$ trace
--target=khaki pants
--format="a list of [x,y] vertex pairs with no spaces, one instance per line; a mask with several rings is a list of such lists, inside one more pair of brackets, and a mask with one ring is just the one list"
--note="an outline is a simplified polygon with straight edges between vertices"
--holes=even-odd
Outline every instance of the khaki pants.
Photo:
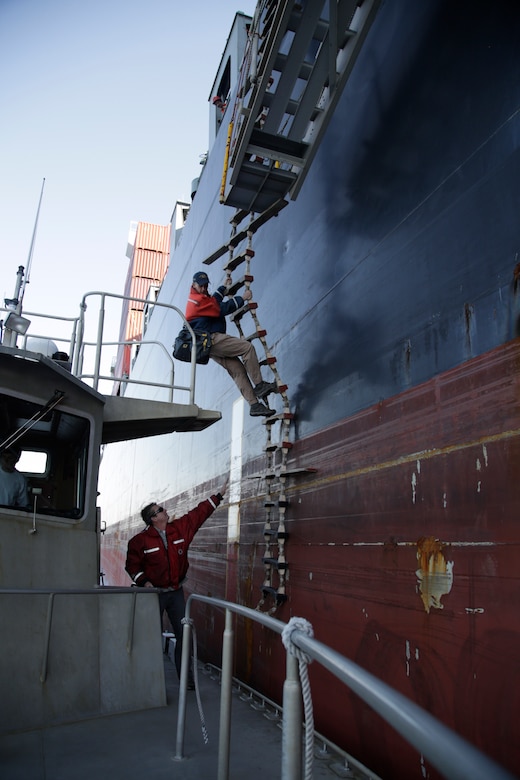
[[252,344],[247,340],[221,333],[213,333],[210,357],[225,368],[237,386],[242,395],[250,405],[258,401],[252,388],[262,381],[262,377],[256,352]]

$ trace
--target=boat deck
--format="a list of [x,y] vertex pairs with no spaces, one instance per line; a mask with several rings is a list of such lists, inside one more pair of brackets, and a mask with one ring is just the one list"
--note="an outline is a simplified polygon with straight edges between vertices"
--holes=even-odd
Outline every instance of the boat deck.
[[[175,749],[179,684],[172,660],[166,654],[164,658],[167,695],[167,706],[148,710],[108,716],[37,730],[0,735],[0,763],[2,780],[90,780],[94,777],[131,780],[152,777],[156,780],[196,780],[216,778],[219,731],[219,681],[207,670],[199,667],[199,688],[209,741],[204,743],[195,692],[188,692],[184,753],[186,757],[181,762],[175,759]],[[229,779],[234,780],[264,780],[268,771],[270,778],[280,777],[282,733],[279,720],[271,720],[250,705],[237,690],[233,697]],[[314,764],[314,778],[362,777],[346,768],[344,760],[331,754],[320,758],[318,749]]]

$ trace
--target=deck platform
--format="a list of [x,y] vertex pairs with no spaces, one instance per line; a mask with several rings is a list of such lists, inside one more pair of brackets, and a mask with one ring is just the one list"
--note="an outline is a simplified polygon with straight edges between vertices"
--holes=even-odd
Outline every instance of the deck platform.
[[[95,777],[131,780],[152,777],[156,780],[198,780],[217,777],[217,762],[219,731],[219,683],[212,671],[199,666],[199,687],[209,740],[207,745],[203,739],[195,692],[188,692],[187,725],[184,746],[185,759],[175,760],[177,709],[179,686],[170,650],[164,657],[167,705],[159,708],[104,717],[37,730],[0,735],[0,763],[2,780],[87,780]],[[265,780],[267,770],[273,779],[281,777],[281,754],[282,732],[279,721],[268,719],[265,714],[254,709],[237,691],[232,699],[232,725],[229,778],[233,780]],[[314,763],[314,779],[343,777],[358,778],[367,776],[344,770],[344,760],[330,753],[324,757],[316,757]]]

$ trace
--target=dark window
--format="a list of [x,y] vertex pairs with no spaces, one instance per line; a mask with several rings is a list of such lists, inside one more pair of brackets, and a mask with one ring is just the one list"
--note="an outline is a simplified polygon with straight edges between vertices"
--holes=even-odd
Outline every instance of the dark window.
[[[0,447],[4,449],[4,444],[14,440],[14,447],[22,452],[15,469],[25,476],[27,483],[28,501],[26,506],[15,508],[44,514],[77,519],[84,513],[85,505],[90,424],[88,419],[55,408],[41,416],[43,407],[21,398],[0,394]],[[2,506],[12,506],[3,495]]]

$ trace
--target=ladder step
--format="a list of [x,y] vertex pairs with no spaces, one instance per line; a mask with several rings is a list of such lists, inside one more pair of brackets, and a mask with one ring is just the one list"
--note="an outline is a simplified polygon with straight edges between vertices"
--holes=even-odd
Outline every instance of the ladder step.
[[266,586],[263,585],[261,589],[264,597],[270,595],[276,600],[277,605],[281,605],[283,603],[287,600],[287,595],[282,592],[278,592],[278,590],[272,587]]
[[269,361],[266,359],[263,360],[259,361],[259,365],[262,367],[270,365],[277,361]]
[[313,468],[296,468],[288,469],[280,468],[273,472],[268,472],[262,475],[264,479],[268,480],[272,480],[278,478],[282,479],[291,476],[300,476],[298,475],[317,473],[319,469]]
[[[289,201],[280,198],[262,211],[250,224],[247,229],[241,231],[231,238],[229,242],[218,249],[211,255],[202,262],[207,265],[214,262],[227,252],[231,248],[236,248],[248,235],[248,233],[254,234],[266,222],[274,216],[278,216],[279,212],[288,205]],[[223,270],[232,270],[241,262],[245,259],[247,253],[250,257],[254,256],[254,250],[247,249],[237,257],[242,258],[235,264],[235,257]],[[239,213],[245,209],[238,209]],[[247,210],[246,213],[251,213]]]
[[248,210],[238,209],[234,216],[229,220],[231,225],[235,227],[239,225],[250,213]]
[[250,258],[254,257],[254,251],[248,248],[234,257],[230,259],[223,269],[225,271],[231,272],[243,262]]
[[270,417],[263,420],[263,425],[271,425],[277,421],[289,421],[294,419],[294,413],[283,411]]
[[246,305],[230,316],[230,319],[235,323],[241,320],[244,315],[249,311],[254,310],[258,307],[258,302],[248,301]]
[[288,564],[285,562],[280,562],[276,559],[272,558],[262,558],[262,560],[264,564],[268,564],[278,569],[279,570],[285,570],[288,568]]
[[246,274],[230,286],[227,291],[227,295],[234,296],[238,291],[246,282],[250,283],[254,281],[254,277],[250,274]]
[[235,248],[246,238],[248,234],[248,230],[243,230],[236,234],[230,239],[229,243],[222,246],[218,249],[211,255],[202,262],[207,265],[208,265],[213,263],[228,251]]
[[257,338],[261,338],[266,336],[267,332],[266,330],[258,330],[246,337],[247,342],[248,341],[252,341]]
[[226,253],[229,249],[229,245],[224,245],[218,249],[211,255],[202,262],[207,265],[208,265],[214,262]]
[[277,539],[282,540],[286,540],[290,537],[288,532],[281,532],[274,529],[270,529],[268,530],[264,530],[264,536],[277,537]]
[[288,441],[283,442],[273,443],[267,445],[264,449],[265,452],[272,452],[281,449],[291,449],[294,444]]

